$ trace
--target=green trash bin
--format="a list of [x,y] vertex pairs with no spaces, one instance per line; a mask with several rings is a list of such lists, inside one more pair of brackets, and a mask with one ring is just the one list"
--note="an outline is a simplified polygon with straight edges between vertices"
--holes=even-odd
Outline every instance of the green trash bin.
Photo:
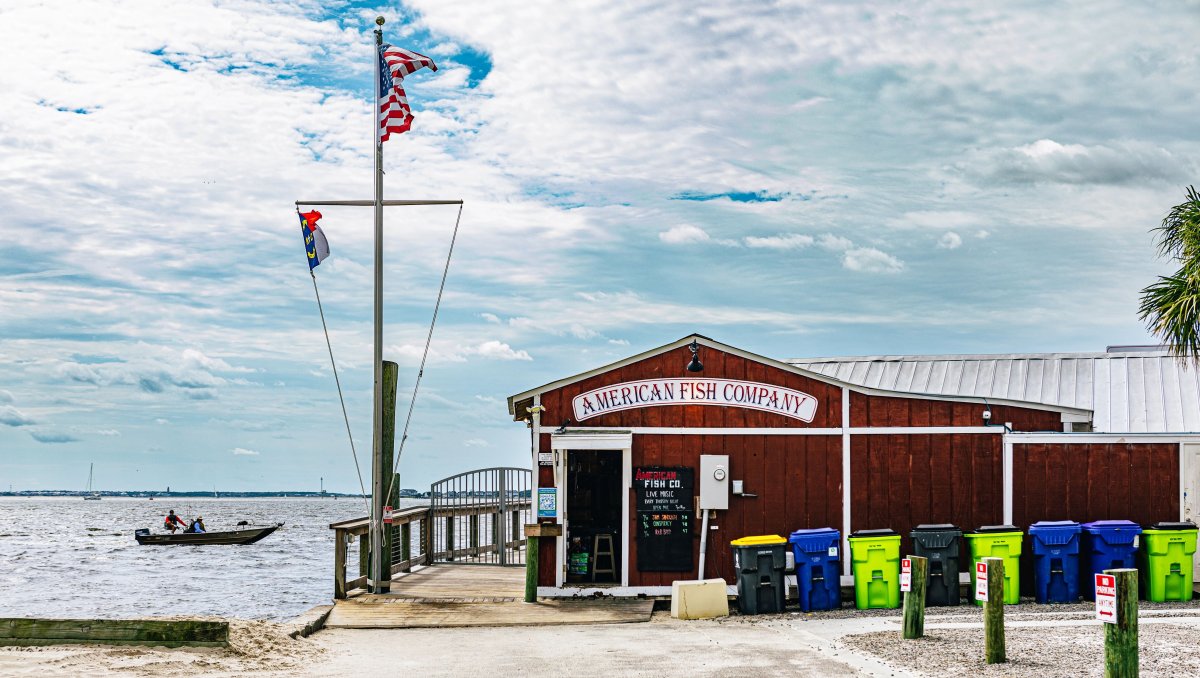
[[974,600],[975,592],[975,579],[976,565],[984,558],[1003,558],[1005,574],[1004,581],[1004,601],[1005,605],[1018,604],[1020,599],[1019,580],[1019,561],[1022,549],[1023,532],[1015,526],[1009,525],[983,526],[964,535],[970,550],[972,565],[970,569],[971,576],[970,595],[976,605],[982,606],[982,601]]
[[858,530],[849,536],[854,580],[856,607],[860,609],[893,609],[900,607],[899,575],[901,535],[889,529]]
[[1143,548],[1143,591],[1147,599],[1153,602],[1178,601],[1191,601],[1193,589],[1193,558],[1196,550],[1198,529],[1196,523],[1188,522],[1163,522],[1152,525],[1142,531]]

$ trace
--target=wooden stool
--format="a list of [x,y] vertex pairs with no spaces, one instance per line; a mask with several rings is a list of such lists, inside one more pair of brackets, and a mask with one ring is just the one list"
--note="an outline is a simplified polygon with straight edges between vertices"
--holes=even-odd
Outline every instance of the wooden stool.
[[[611,533],[599,533],[594,536],[593,551],[593,560],[592,581],[595,582],[597,574],[609,574],[613,576],[614,581],[616,580],[615,571],[615,558],[613,550],[613,539]],[[607,557],[608,563],[606,568],[600,568],[600,557]],[[604,542],[605,549],[601,551],[601,542]]]

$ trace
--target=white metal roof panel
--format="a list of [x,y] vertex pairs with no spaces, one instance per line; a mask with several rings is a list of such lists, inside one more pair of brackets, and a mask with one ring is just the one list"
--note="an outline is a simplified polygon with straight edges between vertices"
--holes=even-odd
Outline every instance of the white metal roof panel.
[[1200,432],[1200,367],[1181,362],[1164,350],[1139,350],[1099,353],[834,357],[788,360],[790,364],[851,383],[886,390],[1024,401],[1092,410],[1094,431],[1115,433]]

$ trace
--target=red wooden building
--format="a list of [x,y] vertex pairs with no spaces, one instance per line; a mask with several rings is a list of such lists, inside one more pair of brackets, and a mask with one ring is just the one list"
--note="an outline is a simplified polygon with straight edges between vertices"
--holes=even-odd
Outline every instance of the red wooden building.
[[[542,545],[539,564],[539,595],[575,595],[599,589],[614,595],[668,594],[672,580],[698,578],[701,524],[699,507],[701,455],[726,455],[731,490],[727,509],[711,513],[703,575],[736,583],[729,543],[740,536],[789,533],[802,528],[835,527],[845,536],[860,529],[890,528],[903,535],[903,552],[912,552],[908,532],[921,523],[953,523],[963,528],[1010,523],[1024,528],[1039,520],[1131,519],[1142,524],[1184,517],[1184,446],[1200,442],[1200,435],[1089,433],[1093,412],[1083,408],[999,398],[902,392],[866,387],[694,335],[621,361],[510,397],[510,414],[529,425],[542,519],[563,524],[564,532],[552,548]],[[642,478],[677,478],[674,513],[648,515],[656,494]],[[571,566],[576,552],[587,552],[591,569]],[[702,370],[689,372],[693,341]],[[844,583],[849,581],[849,558],[842,558]],[[661,517],[666,537],[655,535]]]

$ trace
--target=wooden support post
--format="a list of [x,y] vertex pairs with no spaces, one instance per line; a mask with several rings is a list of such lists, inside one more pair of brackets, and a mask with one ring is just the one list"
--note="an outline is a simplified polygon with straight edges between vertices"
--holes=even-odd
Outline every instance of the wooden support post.
[[536,603],[537,599],[538,565],[538,560],[539,538],[535,536],[530,536],[526,537],[527,544],[526,563],[525,603]]
[[[385,479],[385,490],[392,489],[384,503],[396,509],[396,504],[392,502],[392,496],[398,498],[399,480],[395,473],[394,462],[396,396],[398,379],[398,364],[384,360],[382,373],[383,401],[383,411],[381,436],[383,453],[378,461],[380,467],[376,470],[380,477]],[[385,524],[382,530],[383,546],[381,553],[383,582],[376,582],[374,593],[387,593],[390,589],[393,539],[391,525]]]
[[[511,512],[511,536],[513,542],[518,542],[516,549],[519,550],[519,542],[523,537],[522,531],[521,510],[515,510]],[[504,548],[507,549],[508,543],[507,538],[504,544]]]
[[359,546],[359,577],[365,577],[369,576],[370,568],[370,548],[368,534],[365,533],[358,536]]
[[1113,575],[1115,579],[1117,599],[1115,624],[1105,623],[1105,678],[1137,678],[1139,671],[1138,604],[1138,573],[1137,569],[1123,568],[1105,570],[1104,574]]
[[988,599],[984,604],[985,658],[987,664],[1006,663],[1004,617],[1004,560],[1000,558],[984,558],[983,562],[987,565],[987,585]]
[[499,559],[499,555],[501,554],[504,547],[503,540],[503,523],[501,519],[501,515],[499,512],[490,514],[492,541],[496,546],[498,559],[497,562],[505,562]]
[[346,534],[340,530],[335,530],[334,592],[334,599],[342,599],[346,598],[346,567],[347,553]]
[[401,560],[403,561],[404,565],[402,569],[403,572],[411,572],[411,566],[410,562],[412,558],[411,549],[411,523],[407,522],[400,526],[400,538],[401,542],[400,547]]
[[479,520],[480,516],[476,514],[472,514],[467,517],[469,521],[468,527],[469,539],[469,545],[471,549],[471,555],[477,558],[480,554],[480,539]]
[[432,565],[435,559],[433,555],[435,546],[434,533],[434,521],[432,509],[427,509],[425,516],[420,520],[422,541],[423,547],[421,562],[422,565]]
[[903,639],[914,639],[923,637],[924,620],[928,574],[928,558],[908,555],[907,559],[911,562],[910,591],[904,593],[903,606]]
[[453,561],[454,557],[455,537],[454,533],[455,521],[455,516],[450,515],[445,517],[446,524],[445,529],[445,538],[446,560]]

